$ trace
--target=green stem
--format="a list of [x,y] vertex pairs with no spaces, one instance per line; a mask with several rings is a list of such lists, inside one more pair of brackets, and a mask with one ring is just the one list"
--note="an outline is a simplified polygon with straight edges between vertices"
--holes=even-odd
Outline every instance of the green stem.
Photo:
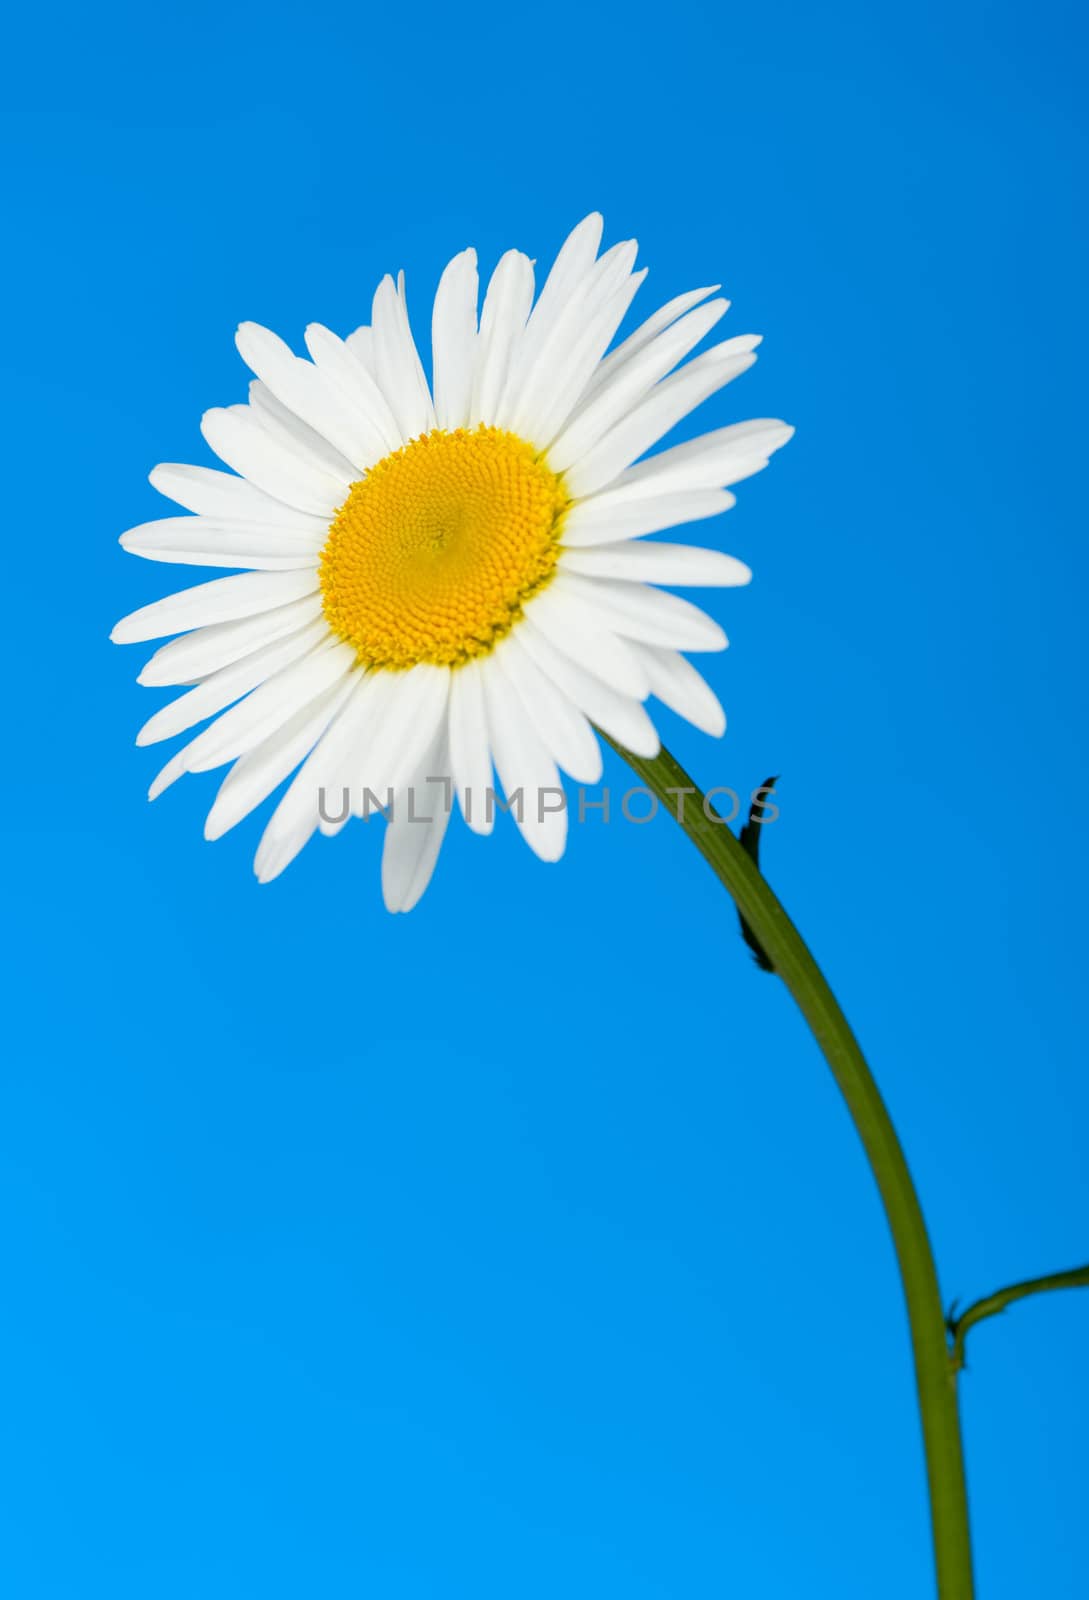
[[909,1320],[928,1479],[939,1600],[972,1600],[973,1585],[967,1499],[959,1421],[955,1369],[950,1359],[945,1318],[936,1269],[919,1200],[893,1124],[852,1030],[808,948],[750,856],[676,761],[664,749],[653,759],[640,758],[613,744],[650,790],[670,809],[725,886],[803,1014],[830,1067],[860,1136],[882,1199],[895,1246]]
[[959,1371],[965,1364],[965,1341],[968,1331],[979,1322],[990,1316],[999,1314],[1016,1301],[1038,1293],[1077,1287],[1089,1287],[1089,1265],[1021,1281],[994,1292],[974,1303],[959,1316],[950,1315],[947,1326],[952,1342],[951,1360],[955,1371]]

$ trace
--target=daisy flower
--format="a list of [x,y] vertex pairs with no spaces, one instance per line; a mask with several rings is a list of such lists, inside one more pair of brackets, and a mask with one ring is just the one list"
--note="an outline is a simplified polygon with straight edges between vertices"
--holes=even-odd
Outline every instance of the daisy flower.
[[245,322],[237,332],[238,351],[255,376],[247,403],[205,412],[202,435],[230,472],[173,463],[154,468],[152,486],[187,511],[125,532],[122,547],[149,560],[241,570],[157,600],[122,619],[111,635],[119,644],[169,638],[138,675],[144,685],[186,687],[142,727],[136,743],[154,744],[206,723],[153,780],[150,799],[180,776],[230,765],[206,821],[206,837],[219,838],[291,778],[262,835],[254,867],[262,883],[278,876],[317,830],[329,834],[392,797],[381,868],[388,909],[407,912],[428,886],[455,797],[468,826],[484,834],[494,825],[494,773],[527,844],[544,861],[563,855],[567,825],[559,769],[589,785],[602,774],[596,727],[638,756],[656,755],[659,737],[643,703],[652,695],[708,734],[721,736],[726,720],[715,695],[681,652],[720,651],[727,642],[717,621],[659,584],[739,586],[752,576],[742,562],[715,550],[644,537],[718,515],[735,503],[728,486],[760,470],[793,431],[778,420],[743,421],[649,456],[645,454],[694,408],[754,363],[757,336],[732,337],[686,360],[728,309],[711,287],[677,296],[608,351],[643,279],[632,240],[600,253],[602,218],[591,214],[570,233],[535,299],[534,263],[513,249],[495,266],[480,309],[476,252],[465,249],[443,271],[433,306],[431,387],[410,328],[403,278],[381,280],[368,325],[342,339],[318,323],[306,329],[307,361],[265,328]]

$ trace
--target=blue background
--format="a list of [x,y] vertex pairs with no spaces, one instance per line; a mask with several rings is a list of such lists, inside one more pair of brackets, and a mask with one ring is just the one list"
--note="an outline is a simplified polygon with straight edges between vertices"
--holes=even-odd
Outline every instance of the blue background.
[[[471,241],[489,266],[511,244],[544,261],[587,209],[605,210],[609,242],[635,233],[652,271],[642,306],[720,278],[735,303],[724,331],[765,333],[760,365],[701,412],[698,426],[782,414],[799,434],[716,530],[758,573],[753,588],[711,601],[734,646],[706,664],[732,720],[721,746],[661,715],[666,740],[704,782],[747,788],[782,771],[782,816],[765,837],[767,871],[817,951],[870,1052],[915,1166],[950,1299],[1089,1256],[1085,1057],[1085,277],[1085,39],[1072,5],[610,6],[365,8],[314,4],[31,7],[9,20],[2,117],[13,156],[4,205],[6,516],[6,1060],[0,1092],[0,1581],[13,1597],[440,1597],[924,1597],[930,1583],[921,1458],[897,1279],[878,1204],[846,1114],[787,996],[748,962],[721,891],[671,822],[576,828],[563,864],[541,867],[506,825],[488,842],[455,828],[421,909],[393,920],[380,908],[378,826],[316,845],[271,889],[252,880],[255,819],[213,847],[200,838],[215,779],[189,779],[150,808],[143,793],[161,758],[131,741],[160,696],[133,683],[144,652],[106,643],[117,616],[202,574],[124,557],[116,534],[169,509],[145,483],[156,460],[209,460],[196,428],[202,409],[244,397],[233,327],[252,317],[297,338],[312,318],[345,332],[367,318],[376,277],[404,265],[418,327],[444,259]],[[974,1333],[963,1394],[983,1600],[1083,1592],[1089,1296],[1032,1301]]]

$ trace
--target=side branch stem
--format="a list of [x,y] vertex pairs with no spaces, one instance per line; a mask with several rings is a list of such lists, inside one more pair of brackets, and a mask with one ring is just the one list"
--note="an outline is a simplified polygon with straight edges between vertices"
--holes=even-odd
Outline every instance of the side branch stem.
[[731,829],[706,806],[701,791],[666,750],[650,760],[612,745],[674,816],[724,885],[803,1014],[831,1070],[856,1127],[881,1196],[895,1248],[908,1314],[928,1479],[939,1600],[972,1600],[973,1583],[967,1499],[954,1369],[936,1269],[920,1204],[898,1137],[874,1079],[843,1012],[794,924]]
[[1000,1314],[1012,1303],[1035,1294],[1054,1290],[1089,1286],[1089,1265],[1024,1280],[996,1291],[974,1303],[958,1316],[951,1313],[948,1319],[948,1331],[952,1342],[951,1359],[955,1371],[959,1371],[965,1364],[965,1339],[969,1330],[987,1317]]

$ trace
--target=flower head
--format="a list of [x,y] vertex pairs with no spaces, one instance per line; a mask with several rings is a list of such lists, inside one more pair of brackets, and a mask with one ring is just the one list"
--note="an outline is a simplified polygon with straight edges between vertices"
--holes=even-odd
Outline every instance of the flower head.
[[150,658],[139,681],[188,689],[144,724],[136,742],[149,745],[208,723],[153,780],[151,799],[181,775],[231,764],[206,821],[206,837],[219,838],[291,777],[262,837],[254,865],[262,882],[278,876],[317,830],[329,834],[392,798],[381,872],[388,909],[410,910],[430,880],[450,812],[441,795],[426,821],[403,798],[446,776],[467,824],[483,834],[493,827],[493,765],[526,841],[544,861],[565,849],[567,811],[539,798],[560,792],[559,768],[581,783],[597,782],[602,762],[594,725],[638,755],[654,755],[659,739],[643,704],[651,694],[712,736],[726,723],[715,695],[681,652],[721,650],[727,641],[716,621],[658,584],[730,586],[748,582],[749,569],[721,552],[644,537],[719,514],[735,502],[727,487],[759,470],[793,432],[780,421],[745,421],[646,457],[671,427],[755,361],[756,336],[732,337],[685,361],[728,308],[707,288],[671,300],[607,354],[641,281],[632,241],[599,254],[603,220],[593,214],[568,236],[535,301],[533,263],[517,250],[501,257],[480,308],[476,253],[466,249],[444,269],[432,311],[433,386],[429,387],[410,327],[402,279],[384,278],[374,297],[371,323],[342,340],[319,324],[306,329],[307,361],[263,327],[242,324],[237,348],[255,375],[246,404],[206,412],[201,431],[230,471],[162,464],[150,474],[154,487],[193,514],[147,523],[121,536],[125,549],[154,560],[242,570],[149,604],[118,623],[111,637],[122,644],[176,635]]

